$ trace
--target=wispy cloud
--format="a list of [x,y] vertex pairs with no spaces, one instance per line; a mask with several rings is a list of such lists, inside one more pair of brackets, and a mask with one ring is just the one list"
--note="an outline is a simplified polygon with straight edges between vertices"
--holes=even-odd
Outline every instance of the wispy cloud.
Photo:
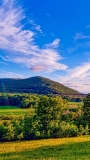
[[87,25],[86,28],[90,28],[90,25]]
[[0,58],[4,60],[5,61],[7,61],[7,59],[1,55],[0,54]]
[[10,61],[12,60],[17,63],[20,63],[28,67],[29,69],[30,67],[30,70],[34,71],[38,72],[36,71],[40,71],[51,72],[57,70],[64,70],[68,67],[67,66],[58,62],[57,61],[61,59],[60,55],[57,55],[59,54],[55,51],[51,49],[43,49],[39,51],[41,53],[34,55],[33,55],[29,56],[31,55],[25,56],[23,54],[22,58],[19,56],[14,57],[14,60],[12,56],[10,60]]
[[58,48],[60,44],[60,39],[55,39],[52,43],[44,45],[47,47],[50,48]]
[[81,33],[77,33],[75,37],[74,36],[74,40],[85,39],[90,39],[90,36],[86,36]]
[[5,70],[0,70],[0,77],[7,78],[26,78],[22,75],[17,73],[4,71]]
[[32,30],[33,29],[41,33],[42,33],[42,31],[41,26],[36,24],[34,21],[35,20],[30,19],[29,22],[32,26]]
[[4,65],[8,65],[6,62],[0,61],[0,64]]
[[78,50],[78,46],[74,46],[76,47],[71,47],[67,49],[68,54],[69,53],[73,53],[73,52]]
[[90,74],[90,62],[88,62],[81,65],[82,66],[77,66],[76,68],[69,70],[69,74],[71,78],[78,78],[83,79],[81,78],[86,78],[86,75],[87,77],[89,72]]
[[24,12],[24,10],[20,7],[22,6],[15,5],[14,0],[2,0],[2,3],[0,7],[0,49],[5,50],[7,51],[7,55],[5,54],[4,56],[5,60],[11,61],[15,63],[22,64],[27,67],[34,71],[47,71],[51,72],[55,70],[64,70],[68,67],[65,65],[60,63],[61,57],[59,52],[55,49],[58,47],[60,39],[55,39],[51,44],[47,44],[48,48],[44,45],[43,48],[40,48],[35,42],[36,31],[42,32],[41,27],[40,25],[36,25],[34,21],[33,20],[29,20],[29,23],[31,23],[34,29],[37,29],[34,31],[31,26],[31,30],[25,29],[25,24],[22,24],[23,19],[25,22],[26,18]]
[[80,91],[82,93],[89,93],[90,91],[90,86],[89,88],[87,84],[90,84],[90,62],[86,62],[88,63],[84,63],[80,66],[78,66],[72,69],[67,70],[67,74],[64,76],[58,76],[57,74],[58,79],[57,77],[57,82],[58,80],[61,84],[62,83],[67,86],[76,90]]

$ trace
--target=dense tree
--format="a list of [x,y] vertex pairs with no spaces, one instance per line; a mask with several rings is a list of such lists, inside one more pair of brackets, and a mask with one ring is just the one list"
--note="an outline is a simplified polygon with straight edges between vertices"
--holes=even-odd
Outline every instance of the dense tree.
[[61,115],[64,108],[65,106],[66,108],[66,102],[61,99],[63,98],[59,97],[52,97],[42,96],[41,95],[40,100],[36,109],[36,113],[38,121],[39,126],[39,130],[41,131],[42,136],[47,137],[51,137],[51,131],[53,134],[53,129],[55,132],[55,126],[57,127],[59,124],[61,120]]
[[2,124],[0,124],[0,141],[4,140],[3,139],[3,137],[6,133],[6,129],[4,125]]
[[15,138],[15,134],[13,124],[12,123],[10,124],[6,127],[6,132],[3,136],[3,139],[6,140],[11,141],[9,140],[14,140]]
[[24,131],[24,138],[27,139],[35,139],[40,138],[40,133],[38,128],[39,126],[38,121],[35,115],[33,116],[32,117],[30,113],[29,113],[25,115],[24,122],[24,129],[23,127]]
[[85,100],[84,98],[84,107],[83,105],[84,118],[85,124],[88,124],[89,126],[89,130],[90,128],[90,94],[88,94],[86,98]]

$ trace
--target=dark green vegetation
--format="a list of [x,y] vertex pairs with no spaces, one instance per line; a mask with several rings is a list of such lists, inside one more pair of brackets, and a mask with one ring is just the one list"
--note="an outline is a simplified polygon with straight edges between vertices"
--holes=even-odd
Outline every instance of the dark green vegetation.
[[[85,110],[85,102],[87,101],[88,97],[84,100],[84,109],[80,102],[76,102],[78,103],[76,105],[75,102],[68,102],[65,98],[65,96],[63,100],[61,97],[53,95],[54,96],[49,95],[47,96],[43,95],[25,94],[8,94],[4,93],[6,94],[0,94],[0,102],[2,106],[0,111],[2,111],[2,107],[7,104],[7,109],[9,104],[14,106],[18,106],[18,108],[12,110],[17,110],[18,113],[22,113],[20,114],[10,114],[1,114],[0,119],[0,140],[3,141],[19,140],[24,139],[29,139],[27,140],[36,139],[49,138],[68,137],[72,137],[89,134],[89,130],[90,128],[88,119],[84,119],[87,112],[87,110]],[[24,109],[25,113],[23,115],[23,111]],[[90,111],[90,107],[88,107],[89,109]],[[21,111],[19,112],[19,110],[23,110]],[[3,111],[5,110],[4,108]]]
[[84,104],[83,108],[84,114],[84,118],[85,124],[88,124],[90,129],[90,94],[88,94],[86,99],[84,99]]
[[28,93],[43,94],[65,94],[63,95],[69,94],[73,95],[75,94],[79,94],[79,92],[75,90],[69,88],[57,82],[55,82],[46,78],[41,77],[37,76],[38,77],[34,77],[26,79],[0,79],[0,92],[4,92],[5,94],[5,92],[14,93],[12,92],[16,93],[14,92],[21,93]]
[[7,107],[5,108],[8,108],[8,106],[13,106],[17,108],[17,107],[20,108],[30,108],[36,106],[38,103],[40,95],[28,94],[14,94],[4,93],[6,94],[0,93],[0,106],[2,106],[1,109],[4,105],[4,109],[6,105]]

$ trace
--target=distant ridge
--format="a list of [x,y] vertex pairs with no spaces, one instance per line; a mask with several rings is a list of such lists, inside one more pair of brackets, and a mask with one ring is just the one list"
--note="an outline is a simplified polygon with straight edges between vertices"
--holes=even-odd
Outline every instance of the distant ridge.
[[20,79],[4,78],[0,79],[0,92],[1,92],[5,93],[3,92],[16,93],[14,92],[18,93],[16,92],[21,93],[28,93],[43,94],[66,94],[64,95],[69,94],[80,94],[79,92],[73,89],[67,87],[57,82],[50,80],[50,79],[39,76],[35,76],[37,77],[33,77],[25,79]]

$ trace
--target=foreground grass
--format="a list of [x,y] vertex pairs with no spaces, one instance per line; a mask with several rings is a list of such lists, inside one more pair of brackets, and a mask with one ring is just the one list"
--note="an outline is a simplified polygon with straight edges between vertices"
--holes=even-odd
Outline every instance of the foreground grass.
[[90,160],[90,136],[81,136],[83,137],[68,138],[48,139],[40,140],[28,141],[8,142],[0,143],[0,160]]

